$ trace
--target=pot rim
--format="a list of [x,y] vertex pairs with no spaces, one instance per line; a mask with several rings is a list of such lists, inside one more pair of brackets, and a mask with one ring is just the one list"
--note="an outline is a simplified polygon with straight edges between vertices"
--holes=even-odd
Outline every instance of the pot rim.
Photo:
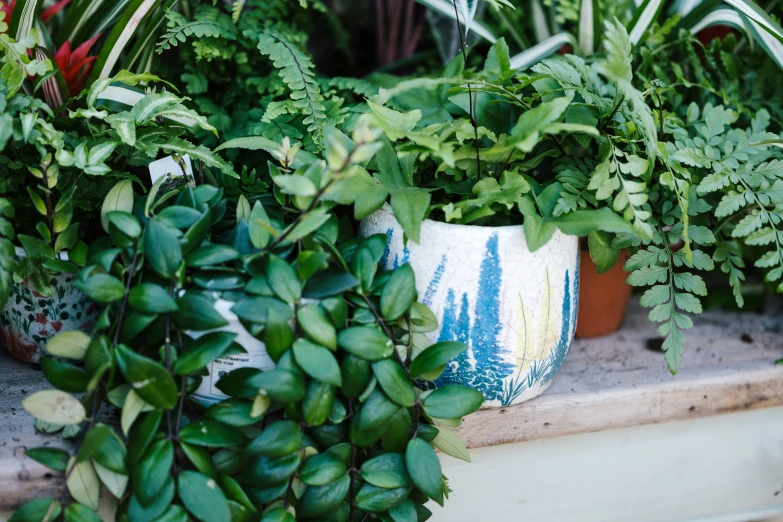
[[[496,230],[512,230],[516,229],[520,230],[524,233],[524,224],[492,226],[452,223],[445,222],[427,218],[421,224],[425,224],[429,223],[433,226],[442,226],[457,230],[461,228],[475,230],[485,230],[489,231]],[[388,203],[384,203],[384,205],[373,214],[380,212],[385,212],[391,215],[397,220],[391,207]],[[555,233],[563,234],[558,228]]]

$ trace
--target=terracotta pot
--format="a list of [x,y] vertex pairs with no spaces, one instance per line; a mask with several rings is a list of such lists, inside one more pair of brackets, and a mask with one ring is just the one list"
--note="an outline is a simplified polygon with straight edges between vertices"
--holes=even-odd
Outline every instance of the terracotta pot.
[[522,225],[492,227],[451,224],[427,220],[422,224],[420,242],[404,242],[402,229],[388,205],[361,222],[360,231],[363,235],[386,234],[387,246],[381,261],[383,267],[389,269],[408,263],[415,273],[416,286],[421,302],[428,306],[438,319],[439,328],[426,334],[430,343],[456,340],[466,343],[470,349],[449,362],[435,385],[462,384],[481,391],[485,397],[484,407],[496,407],[519,403],[540,395],[551,383],[564,361],[574,335],[578,290],[578,238],[557,232],[544,246],[534,252],[528,250]]
[[[14,357],[24,362],[38,363],[42,355],[46,354],[45,345],[49,338],[61,331],[76,330],[89,330],[95,323],[100,311],[99,307],[73,286],[74,274],[56,274],[51,276],[50,283],[54,289],[52,297],[39,294],[28,280],[11,284],[8,302],[0,311],[0,339]],[[24,251],[18,248],[16,253],[18,257],[24,257]]]
[[589,338],[605,336],[614,332],[619,329],[622,322],[630,299],[632,288],[626,282],[628,274],[622,268],[629,257],[629,252],[622,250],[617,264],[607,272],[597,275],[595,264],[586,250],[582,250],[580,254],[580,279],[578,319],[576,333],[576,338]]

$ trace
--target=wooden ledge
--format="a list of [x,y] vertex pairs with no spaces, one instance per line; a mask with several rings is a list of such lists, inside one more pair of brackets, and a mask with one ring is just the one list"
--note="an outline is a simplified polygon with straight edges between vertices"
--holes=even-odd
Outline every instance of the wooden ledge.
[[483,410],[466,418],[458,432],[469,448],[511,443],[542,438],[699,417],[744,410],[783,405],[783,367],[773,363],[783,356],[783,315],[778,313],[756,314],[730,314],[722,312],[707,312],[695,319],[695,327],[686,333],[686,350],[677,375],[673,377],[666,367],[662,353],[648,349],[648,341],[658,338],[657,326],[647,322],[647,312],[634,301],[629,309],[622,329],[613,335],[597,339],[574,341],[567,359],[551,387],[540,397],[515,406]]
[[[719,312],[706,313],[696,319],[696,327],[687,333],[687,348],[678,376],[669,375],[662,354],[647,348],[648,340],[657,338],[656,326],[647,322],[645,311],[633,302],[621,332],[605,338],[574,342],[564,365],[550,389],[537,399],[516,406],[481,411],[466,418],[458,432],[470,448],[682,419],[686,419],[771,406],[783,405],[783,366],[775,366],[774,361],[783,356],[783,314],[730,314]],[[24,456],[25,448],[41,446],[66,447],[59,437],[35,433],[32,419],[21,407],[21,400],[32,392],[49,387],[40,371],[13,360],[4,349],[0,354],[0,515],[36,497],[57,495],[62,484],[62,476]]]

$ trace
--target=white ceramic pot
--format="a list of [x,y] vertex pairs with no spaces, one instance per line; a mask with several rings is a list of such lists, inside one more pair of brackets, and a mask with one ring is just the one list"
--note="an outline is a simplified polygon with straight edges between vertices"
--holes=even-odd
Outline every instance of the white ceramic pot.
[[[207,366],[209,374],[203,378],[199,387],[194,393],[192,397],[207,406],[228,398],[215,386],[222,376],[238,368],[249,367],[265,370],[273,369],[276,365],[267,352],[264,343],[255,338],[243,327],[238,318],[230,309],[235,303],[221,299],[217,299],[214,305],[215,310],[223,316],[230,324],[217,330],[230,332],[238,334],[234,340],[248,352],[244,354],[236,354],[216,359]],[[203,332],[188,332],[191,336],[195,338],[215,330]]]
[[579,261],[578,238],[556,232],[547,244],[535,252],[528,251],[523,226],[486,227],[450,224],[428,220],[422,224],[420,242],[403,245],[403,231],[387,205],[361,222],[360,233],[365,236],[381,233],[387,235],[387,247],[381,262],[387,270],[408,262],[414,269],[419,300],[432,309],[439,321],[439,329],[428,334],[430,342],[455,340],[467,343],[469,350],[451,361],[435,385],[462,384],[481,391],[486,399],[484,407],[506,406],[534,398],[546,390],[564,361],[575,332],[577,312]]

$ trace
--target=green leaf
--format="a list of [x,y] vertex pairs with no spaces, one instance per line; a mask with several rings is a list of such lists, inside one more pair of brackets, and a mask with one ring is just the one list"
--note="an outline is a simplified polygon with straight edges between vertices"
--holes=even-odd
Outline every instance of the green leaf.
[[315,455],[309,458],[305,463],[300,472],[300,477],[303,482],[311,486],[322,486],[330,484],[344,476],[347,471],[346,463],[336,455],[329,452]]
[[173,321],[178,327],[194,331],[205,331],[226,327],[229,323],[218,311],[214,309],[212,301],[195,291],[191,290],[176,299],[178,310],[172,314]]
[[467,462],[471,462],[470,456],[462,440],[453,432],[447,428],[440,426],[436,426],[439,432],[437,437],[431,441],[432,445],[443,453]]
[[334,388],[328,383],[316,380],[312,380],[308,384],[305,396],[301,406],[303,419],[306,424],[310,426],[319,426],[326,422],[333,409],[335,403],[334,398]]
[[299,376],[291,372],[280,369],[262,372],[251,377],[250,384],[262,393],[264,393],[274,400],[282,402],[297,402],[302,399],[305,393],[303,379]]
[[108,213],[115,211],[120,211],[128,213],[132,213],[134,200],[134,196],[132,184],[131,180],[123,180],[114,185],[107,194],[103,202],[101,209],[101,223],[104,231],[109,232],[109,220]]
[[410,488],[403,488],[391,489],[381,488],[368,484],[363,484],[356,496],[356,504],[359,509],[370,512],[383,512],[393,508],[409,495]]
[[270,255],[267,261],[267,265],[265,274],[270,286],[277,296],[284,301],[290,303],[294,303],[298,302],[301,296],[301,285],[295,270],[291,265],[281,258],[273,255]]
[[424,411],[432,417],[446,419],[459,418],[475,411],[482,405],[484,398],[482,394],[474,389],[456,385],[447,385],[437,389],[427,396],[423,401]]
[[288,420],[280,420],[266,427],[248,446],[246,450],[249,454],[254,455],[276,458],[292,454],[298,450],[302,444],[304,436],[296,422]]
[[48,521],[55,521],[60,515],[61,511],[60,502],[50,498],[39,498],[30,501],[22,506],[15,512],[11,516],[7,522],[41,522],[48,519],[45,516],[49,515]]
[[189,267],[202,267],[206,266],[219,265],[226,262],[235,260],[240,258],[240,253],[235,249],[225,245],[207,245],[191,252],[186,257],[186,262]]
[[367,460],[361,467],[361,476],[367,482],[375,486],[382,488],[409,488],[412,484],[411,478],[406,467],[404,455],[397,453],[386,453]]
[[342,379],[339,366],[337,360],[333,354],[326,348],[303,339],[297,339],[293,344],[293,351],[296,362],[302,369],[306,373],[313,378],[338,387],[342,385]]
[[84,369],[50,357],[41,357],[41,364],[44,375],[48,381],[60,390],[72,393],[82,393],[86,391],[90,380],[90,377]]
[[469,348],[464,343],[453,341],[442,341],[427,348],[416,356],[411,363],[410,371],[411,375],[418,376],[439,370],[441,373],[447,363]]
[[158,439],[152,443],[136,466],[132,475],[134,494],[143,506],[148,506],[154,502],[168,481],[174,459],[174,449],[170,440]]
[[347,496],[349,492],[351,479],[347,474],[333,483],[320,486],[311,486],[307,488],[301,498],[297,512],[298,516],[304,518],[313,518],[326,515],[331,512],[334,512]]
[[253,206],[249,219],[249,234],[251,242],[256,248],[261,249],[267,246],[271,238],[271,234],[270,229],[272,228],[271,223],[261,202],[257,200]]
[[302,175],[279,175],[277,176],[273,176],[273,180],[280,189],[282,193],[303,197],[314,196],[317,192],[317,188],[310,179]]
[[243,443],[247,440],[243,432],[225,424],[212,420],[205,419],[194,422],[182,428],[179,433],[179,439],[190,444],[198,446],[219,447],[229,447],[238,445]]
[[383,359],[390,356],[393,352],[394,348],[392,341],[378,328],[370,326],[357,326],[346,329],[338,333],[338,345],[352,354],[367,360],[372,361]]
[[602,274],[612,269],[618,262],[620,251],[611,247],[611,239],[608,234],[600,231],[591,231],[588,236],[588,246],[590,255],[593,261],[596,265],[596,273]]
[[125,287],[119,279],[110,275],[97,273],[90,275],[87,279],[81,280],[77,279],[74,283],[74,286],[88,297],[94,301],[106,304],[121,300],[125,293]]
[[312,303],[303,306],[297,312],[297,318],[300,326],[306,335],[315,342],[332,350],[337,349],[337,335],[336,330],[322,308],[316,304]]
[[414,484],[426,495],[437,503],[443,506],[443,496],[441,472],[441,464],[433,448],[427,443],[421,439],[415,438],[408,442],[405,454],[405,461],[408,472]]
[[177,311],[178,307],[174,300],[164,288],[156,284],[148,283],[142,283],[132,288],[129,294],[128,302],[133,308],[142,313],[149,314],[167,313]]
[[387,398],[384,393],[376,389],[370,395],[361,407],[357,416],[357,426],[360,430],[364,431],[373,429],[382,425],[400,409],[398,405]]
[[97,510],[98,506],[100,490],[100,482],[90,461],[84,461],[73,464],[73,470],[70,474],[66,483],[69,492],[74,499],[78,502],[85,505],[93,510]]
[[244,427],[252,425],[259,421],[258,419],[251,416],[251,410],[252,406],[249,401],[238,399],[226,399],[214,404],[204,412],[202,418],[207,419],[211,419],[231,426],[240,427]]
[[176,405],[178,393],[177,387],[171,374],[160,364],[147,357],[134,352],[125,345],[119,345],[116,352],[119,368],[136,393],[147,402],[162,409],[170,409]]
[[71,330],[69,331],[61,332],[50,338],[46,343],[46,351],[50,354],[55,356],[78,360],[83,359],[91,341],[90,337],[86,334],[78,330]]
[[154,272],[160,276],[167,279],[173,277],[178,269],[182,259],[182,251],[177,236],[176,230],[167,226],[162,220],[154,219],[149,222],[144,235],[144,250],[145,258]]
[[392,272],[381,293],[380,306],[382,316],[390,321],[394,321],[398,319],[409,310],[412,304],[416,299],[415,275],[412,268],[409,264],[405,264]]
[[102,519],[93,511],[89,508],[83,505],[76,503],[68,505],[65,510],[65,522],[101,522]]
[[180,355],[174,364],[174,373],[180,375],[197,374],[205,369],[210,362],[217,358],[222,356],[230,349],[237,334],[232,332],[210,332],[198,338],[187,346],[186,350]]
[[245,481],[252,486],[264,488],[271,487],[282,483],[288,480],[291,475],[298,469],[301,462],[301,458],[300,453],[296,452],[289,455],[277,458],[263,457],[258,457],[251,460],[245,474]]
[[62,391],[56,390],[41,390],[30,395],[22,401],[22,406],[35,418],[52,424],[67,425],[73,425],[82,422],[86,417],[85,409],[79,401],[71,395]]
[[230,522],[231,518],[228,502],[223,492],[215,481],[200,473],[192,471],[182,471],[177,480],[179,496],[187,510],[197,519],[203,522]]
[[405,407],[412,407],[416,399],[416,394],[408,376],[398,362],[390,358],[377,361],[372,364],[373,372],[386,395],[399,405]]
[[304,297],[315,299],[321,299],[327,297],[339,295],[358,286],[361,282],[350,273],[337,269],[327,269],[316,274],[308,280],[303,292]]
[[416,243],[420,241],[420,228],[426,214],[431,198],[430,193],[419,189],[400,189],[392,192],[390,202],[395,217],[405,232],[408,237]]
[[27,449],[24,453],[26,456],[56,471],[65,472],[70,455],[67,451],[58,448],[42,447]]

